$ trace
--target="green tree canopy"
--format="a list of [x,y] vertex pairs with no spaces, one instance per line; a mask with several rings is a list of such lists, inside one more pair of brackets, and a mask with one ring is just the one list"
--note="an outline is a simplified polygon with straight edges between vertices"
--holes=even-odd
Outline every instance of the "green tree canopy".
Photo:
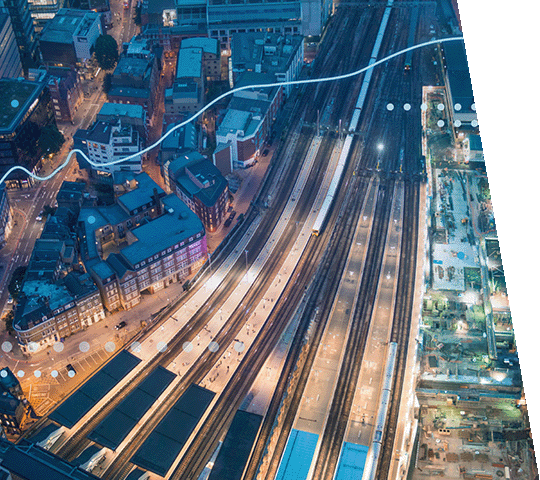
[[52,153],[57,153],[60,149],[65,141],[64,136],[59,131],[56,125],[51,124],[44,127],[41,131],[38,141],[38,145],[41,150],[42,154],[45,155]]
[[104,70],[110,70],[114,68],[119,58],[118,47],[116,40],[110,35],[101,35],[96,39],[95,50],[95,55],[99,66]]

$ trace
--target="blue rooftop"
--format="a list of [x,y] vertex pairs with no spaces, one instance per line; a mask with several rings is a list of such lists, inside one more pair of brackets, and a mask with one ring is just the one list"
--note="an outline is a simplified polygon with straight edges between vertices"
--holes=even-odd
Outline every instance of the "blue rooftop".
[[132,234],[137,238],[137,241],[121,250],[121,254],[127,261],[133,265],[174,245],[185,240],[190,237],[202,232],[204,235],[204,228],[197,215],[190,210],[176,195],[170,194],[162,199],[166,213],[146,224],[132,230]]

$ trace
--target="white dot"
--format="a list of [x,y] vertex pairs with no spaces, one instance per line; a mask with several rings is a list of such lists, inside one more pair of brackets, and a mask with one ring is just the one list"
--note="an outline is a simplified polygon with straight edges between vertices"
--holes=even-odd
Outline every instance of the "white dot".
[[386,108],[387,108],[388,111],[390,111],[394,110],[394,105],[392,103],[388,103]]
[[404,110],[407,111],[411,110],[411,105],[409,103],[405,103],[403,106]]
[[35,353],[38,349],[39,347],[37,343],[32,341],[28,344],[28,349],[31,353]]
[[474,102],[471,106],[471,109],[474,111],[476,111],[476,106]]
[[217,352],[219,350],[219,346],[217,342],[212,341],[208,346],[208,349],[212,352]]
[[22,370],[20,370],[17,372],[17,376],[22,378],[25,374],[26,373]]
[[462,122],[458,119],[454,121],[454,126],[456,127],[460,127],[462,124]]
[[64,348],[64,344],[61,342],[57,342],[53,345],[53,349],[56,351],[54,352],[62,352]]
[[39,370],[35,370],[34,372],[34,376],[37,378],[41,377],[41,371]]
[[460,111],[462,108],[461,104],[460,103],[456,103],[454,107],[454,108],[456,111]]
[[167,349],[167,343],[163,341],[159,341],[156,346],[157,350],[162,353],[164,353]]
[[444,104],[441,103],[437,105],[437,108],[439,111],[443,111],[444,109]]
[[138,353],[141,351],[141,343],[136,341],[131,344],[130,348],[133,352]]
[[437,125],[439,127],[443,127],[444,125],[444,121],[442,120],[438,120]]
[[428,107],[429,106],[425,103],[422,103],[420,106],[421,110],[423,111],[427,111]]
[[88,352],[90,348],[90,346],[88,342],[84,341],[79,344],[79,350],[82,352]]
[[190,342],[184,342],[182,346],[182,347],[184,351],[189,353],[190,352],[193,350],[193,344]]
[[13,346],[10,341],[4,341],[2,344],[2,350],[7,353],[8,352],[9,352],[12,350]]
[[478,125],[478,121],[476,120],[472,120],[471,122],[471,126],[473,127],[477,127]]
[[0,373],[0,376],[4,378],[8,376],[8,372],[6,370],[2,370]]
[[105,347],[104,347],[106,351],[110,353],[114,351],[116,347],[114,342],[110,341],[108,342],[106,342]]
[[13,108],[17,108],[19,105],[19,101],[15,99],[11,101],[11,105]]
[[234,349],[238,352],[242,352],[244,350],[245,346],[244,342],[238,341],[234,343]]
[[73,370],[69,370],[68,372],[68,376],[71,378],[73,378],[75,375],[75,371]]
[[51,372],[51,376],[54,378],[56,378],[58,375],[58,371],[56,370],[52,370]]

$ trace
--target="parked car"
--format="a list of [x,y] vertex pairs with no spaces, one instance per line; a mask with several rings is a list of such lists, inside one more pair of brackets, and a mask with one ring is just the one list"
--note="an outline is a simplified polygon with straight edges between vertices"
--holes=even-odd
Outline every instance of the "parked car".
[[117,330],[119,330],[125,327],[126,327],[127,323],[124,321],[123,321],[119,323],[115,326],[116,331]]
[[68,364],[66,367],[66,370],[68,371],[68,375],[71,371],[75,374],[77,373],[75,369],[72,364]]

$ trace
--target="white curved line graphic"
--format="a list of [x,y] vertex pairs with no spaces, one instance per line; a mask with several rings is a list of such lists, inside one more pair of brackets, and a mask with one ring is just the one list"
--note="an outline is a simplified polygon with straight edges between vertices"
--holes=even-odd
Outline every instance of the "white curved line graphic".
[[19,165],[13,166],[4,174],[0,180],[0,185],[13,172],[20,169],[36,180],[43,181],[51,179],[68,164],[73,154],[78,153],[82,155],[91,166],[99,167],[118,164],[131,159],[148,152],[157,146],[166,138],[176,130],[191,122],[213,105],[222,99],[239,91],[256,88],[262,88],[278,86],[303,84],[335,81],[352,77],[360,74],[393,58],[412,50],[435,44],[454,41],[462,41],[463,37],[459,36],[432,40],[417,44],[404,49],[389,55],[363,68],[353,72],[336,76],[313,79],[298,80],[265,84],[244,86],[233,89],[219,96],[189,118],[175,126],[151,145],[140,151],[129,156],[119,159],[104,163],[97,163],[90,160],[80,149],[75,149],[70,151],[65,161],[47,176],[41,177],[34,174],[24,167]]

